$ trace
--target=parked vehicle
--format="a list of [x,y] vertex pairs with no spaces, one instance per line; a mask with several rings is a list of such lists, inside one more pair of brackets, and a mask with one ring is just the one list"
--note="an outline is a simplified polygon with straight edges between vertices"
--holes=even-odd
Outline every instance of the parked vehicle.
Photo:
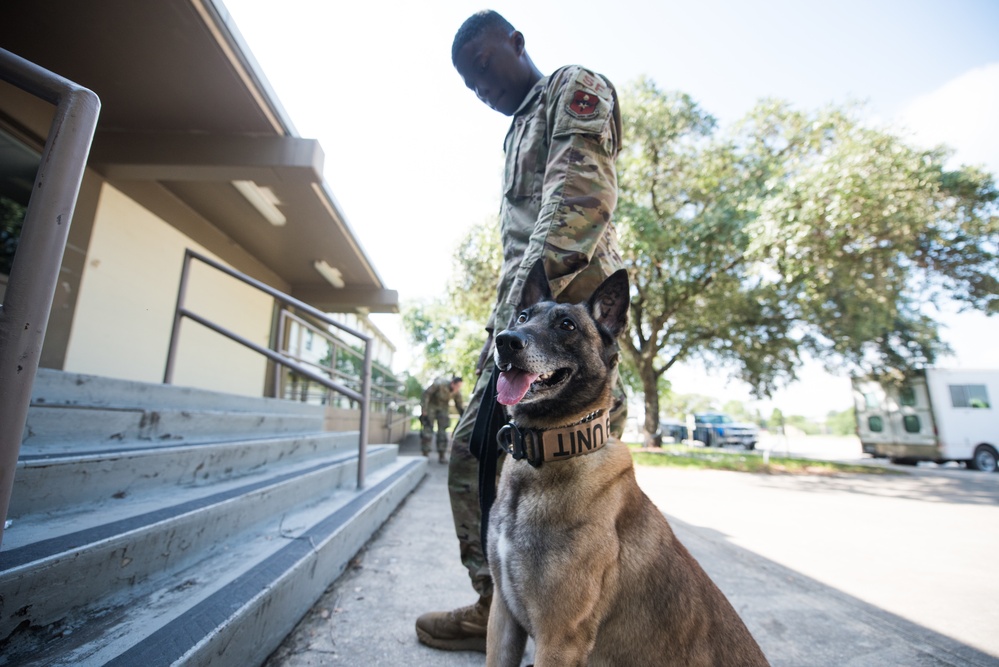
[[694,439],[701,441],[708,447],[732,444],[741,445],[748,450],[754,449],[758,440],[758,429],[755,424],[749,423],[736,422],[728,415],[721,413],[695,413],[695,420]]
[[682,421],[670,418],[661,418],[659,423],[660,429],[660,435],[664,438],[672,438],[673,443],[680,443],[688,439],[688,429],[686,424]]
[[968,468],[995,472],[999,463],[999,417],[994,402],[999,396],[999,370],[974,370],[930,368],[913,375],[900,384],[883,384],[869,378],[854,378],[852,382],[855,408],[857,434],[861,441],[863,451],[876,457],[886,457],[894,463],[913,465],[920,461],[944,462],[953,461],[965,462]]

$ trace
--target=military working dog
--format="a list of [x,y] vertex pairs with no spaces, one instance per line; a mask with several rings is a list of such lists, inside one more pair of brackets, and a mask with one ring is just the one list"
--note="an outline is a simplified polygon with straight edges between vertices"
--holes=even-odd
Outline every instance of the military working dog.
[[626,328],[629,299],[628,275],[623,269],[607,278],[585,304],[555,304],[540,261],[528,276],[514,323],[495,338],[497,400],[508,408],[509,421],[497,437],[509,455],[503,465],[496,499],[489,516],[488,558],[495,587],[487,632],[487,666],[494,667],[520,666],[528,634],[536,640],[535,667],[591,665],[640,667],[653,665],[702,666],[767,666],[767,660],[734,608],[673,533],[666,519],[637,485],[629,448],[609,435],[609,414],[618,366],[617,336]]

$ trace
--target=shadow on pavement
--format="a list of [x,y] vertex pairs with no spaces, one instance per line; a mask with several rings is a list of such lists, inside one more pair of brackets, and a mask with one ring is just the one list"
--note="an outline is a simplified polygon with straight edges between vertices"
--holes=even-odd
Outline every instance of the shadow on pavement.
[[[803,491],[822,493],[837,492],[914,500],[919,502],[976,505],[999,505],[999,473],[994,476],[973,471],[959,471],[962,476],[931,476],[916,474],[867,475],[863,474],[814,475],[774,474],[772,485]],[[768,475],[762,473],[759,477],[765,485]]]

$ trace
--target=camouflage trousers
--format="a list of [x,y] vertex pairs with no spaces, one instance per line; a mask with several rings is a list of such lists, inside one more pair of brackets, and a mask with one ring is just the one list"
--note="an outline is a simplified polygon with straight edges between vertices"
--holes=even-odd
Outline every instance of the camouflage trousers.
[[429,408],[428,413],[424,413],[425,421],[422,428],[421,435],[421,449],[423,454],[429,454],[431,447],[431,443],[434,439],[434,430],[435,424],[437,429],[436,436],[436,452],[446,452],[448,437],[447,430],[450,425],[450,420],[448,408],[444,408]]
[[[488,364],[478,378],[467,406],[459,419],[453,434],[448,469],[448,487],[456,533],[458,539],[461,561],[468,571],[473,588],[482,597],[492,596],[492,581],[480,537],[481,523],[478,484],[478,461],[469,450],[469,442],[476,418],[480,410],[483,395],[491,379],[493,364]],[[498,465],[502,466],[502,457]]]
[[[481,516],[479,503],[478,462],[469,449],[469,441],[481,404],[483,395],[490,381],[494,366],[489,363],[478,379],[467,407],[461,416],[453,433],[448,472],[448,487],[461,561],[468,571],[474,590],[482,597],[492,596],[492,581],[481,539]],[[615,403],[610,416],[610,429],[613,436],[620,437],[623,430],[627,413],[627,402],[620,381],[614,393]],[[505,456],[501,455],[497,464],[497,478],[501,471]]]

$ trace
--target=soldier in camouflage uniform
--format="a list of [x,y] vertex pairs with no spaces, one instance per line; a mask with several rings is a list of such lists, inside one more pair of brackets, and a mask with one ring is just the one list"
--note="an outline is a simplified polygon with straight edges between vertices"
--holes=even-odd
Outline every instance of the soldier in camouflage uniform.
[[[432,612],[422,615],[416,623],[419,640],[433,647],[452,650],[485,650],[485,637],[492,583],[481,542],[478,494],[478,462],[469,451],[469,441],[483,395],[493,373],[492,338],[495,329],[503,330],[511,320],[526,277],[535,262],[543,260],[553,293],[560,302],[583,302],[606,277],[623,266],[611,217],[617,200],[616,157],[623,128],[615,90],[607,78],[578,66],[563,67],[544,78],[526,53],[524,36],[496,12],[484,11],[471,16],[457,32],[452,48],[452,61],[468,88],[491,108],[513,118],[504,143],[505,161],[500,219],[503,264],[497,290],[497,301],[486,328],[488,335],[472,397],[453,434],[449,470],[449,490],[462,561],[480,598],[474,605],[447,612]],[[612,413],[612,428],[619,434],[625,418],[622,392]]]
[[450,377],[442,377],[435,380],[424,391],[421,398],[421,415],[420,420],[422,425],[421,440],[421,449],[424,456],[429,456],[431,443],[434,437],[434,429],[435,423],[437,428],[436,439],[436,447],[440,463],[445,463],[448,440],[447,431],[450,425],[449,407],[452,399],[460,417],[464,410],[461,392],[463,379],[458,376]]

